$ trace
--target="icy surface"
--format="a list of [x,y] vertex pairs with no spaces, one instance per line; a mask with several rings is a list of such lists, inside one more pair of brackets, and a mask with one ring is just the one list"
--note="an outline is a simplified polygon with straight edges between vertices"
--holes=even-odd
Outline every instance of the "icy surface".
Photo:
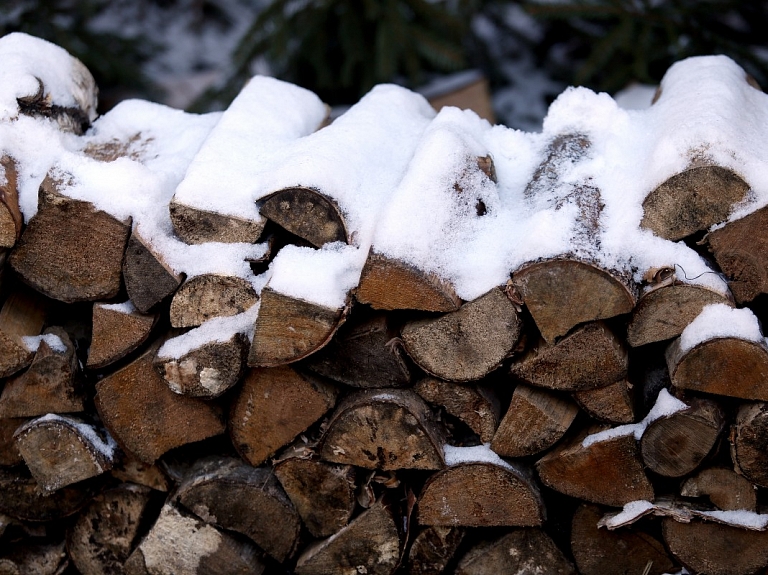
[[681,352],[686,352],[702,342],[717,338],[733,338],[760,343],[765,341],[757,318],[749,308],[737,309],[725,304],[711,304],[704,307],[700,313],[683,331],[680,337]]

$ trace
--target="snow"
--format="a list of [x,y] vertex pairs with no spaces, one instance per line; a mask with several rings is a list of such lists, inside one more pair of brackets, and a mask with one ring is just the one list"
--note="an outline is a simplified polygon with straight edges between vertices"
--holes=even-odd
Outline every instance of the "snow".
[[94,426],[74,418],[50,413],[30,421],[16,432],[19,433],[28,426],[44,422],[58,422],[76,429],[79,434],[86,438],[91,445],[108,460],[113,460],[117,449],[117,444],[110,434],[106,430],[102,430],[101,434],[97,432]]
[[488,463],[496,465],[518,474],[521,472],[518,469],[497,455],[490,447],[490,443],[469,447],[459,447],[448,445],[444,445],[444,453],[446,465],[450,467],[456,465],[475,462]]
[[765,530],[768,526],[768,514],[761,514],[745,510],[731,510],[727,511],[717,510],[701,512],[701,515],[715,519],[719,522],[754,530]]
[[626,110],[644,110],[650,107],[658,86],[641,84],[634,83],[613,95],[614,99],[619,107]]
[[647,500],[637,500],[625,504],[621,512],[608,514],[600,520],[598,526],[610,529],[617,529],[633,523],[647,515],[667,516],[681,522],[689,522],[694,518],[716,522],[736,527],[758,531],[765,531],[768,527],[768,514],[761,514],[745,510],[704,510],[693,507],[680,505],[671,500],[664,499],[655,503]]
[[113,304],[96,304],[102,309],[108,310],[128,315],[136,313],[137,309],[131,300],[128,300],[125,302]]
[[31,352],[36,352],[43,341],[48,345],[51,350],[57,353],[66,353],[67,347],[60,337],[54,334],[51,333],[37,336],[22,336],[21,339],[25,347]]
[[683,331],[679,339],[681,352],[685,353],[701,343],[715,338],[733,338],[760,343],[765,342],[757,317],[747,308],[739,309],[733,308],[725,304],[711,304],[704,307],[700,313]]

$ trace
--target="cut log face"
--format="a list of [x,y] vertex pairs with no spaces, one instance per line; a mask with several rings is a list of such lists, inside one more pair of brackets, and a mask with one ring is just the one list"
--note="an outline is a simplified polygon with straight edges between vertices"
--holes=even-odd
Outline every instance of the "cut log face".
[[93,305],[92,320],[92,335],[86,367],[90,369],[101,369],[123,358],[147,341],[159,317],[158,315],[146,315],[135,309],[116,309],[110,305],[98,303]]
[[25,418],[0,418],[0,466],[13,466],[23,462],[23,458],[19,452],[13,437],[16,430],[28,420]]
[[634,404],[631,392],[632,385],[625,378],[614,383],[597,389],[574,392],[573,397],[580,407],[596,420],[619,424],[626,424],[634,422],[635,418],[634,411]]
[[532,385],[560,391],[579,391],[600,388],[625,378],[628,370],[628,352],[617,336],[602,322],[593,322],[580,327],[553,345],[537,345],[511,366],[511,374]]
[[257,221],[204,210],[183,204],[173,199],[169,205],[170,218],[176,235],[185,243],[193,245],[209,242],[232,243],[256,243],[263,232],[265,220],[261,219]]
[[[637,442],[632,434],[620,436],[592,443],[585,448],[582,443],[585,435],[581,433],[574,441],[562,445],[547,454],[536,463],[539,476],[544,484],[561,493],[590,502],[619,507],[636,500],[654,500],[654,491],[652,485],[645,474]],[[601,431],[600,427],[586,430],[592,432]]]
[[455,571],[456,575],[480,575],[508,573],[543,573],[555,575],[577,575],[574,567],[548,535],[538,528],[525,528],[516,530],[494,541],[480,544],[469,550],[459,563]]
[[[154,369],[152,362],[156,352],[155,345],[134,362],[96,383],[95,405],[102,420],[122,448],[146,463],[152,463],[165,452],[176,447],[201,440],[224,432],[224,425],[219,407],[198,399],[182,396],[172,392]],[[137,425],[137,417],[141,417],[141,425]]]
[[76,513],[86,505],[95,496],[95,490],[93,485],[80,484],[76,486],[68,486],[49,494],[42,493],[37,482],[29,473],[28,469],[22,465],[11,469],[0,469],[0,513],[23,521],[40,522],[52,521],[68,517]]
[[147,313],[156,305],[175,292],[183,279],[175,273],[159,254],[134,230],[128,241],[122,266],[122,272],[128,296],[138,310],[143,313]]
[[475,300],[465,304],[458,310],[433,319],[426,319],[409,322],[401,329],[402,338],[407,352],[414,361],[427,372],[449,381],[471,381],[480,379],[498,367],[504,359],[512,353],[521,335],[522,325],[514,304],[501,289],[496,288]]
[[355,296],[359,302],[369,304],[375,309],[384,310],[408,309],[435,312],[451,312],[459,309],[461,303],[452,286],[434,275],[422,271],[408,264],[371,251],[362,270],[360,281]]
[[46,320],[48,305],[44,298],[32,290],[21,288],[11,292],[5,301],[0,312],[0,377],[7,377],[30,365],[34,358],[34,352],[24,343],[23,338],[40,335]]
[[17,174],[16,165],[13,159],[8,156],[1,156],[0,162],[0,248],[12,248],[21,234],[23,223],[23,217],[19,207]]
[[455,554],[464,536],[465,529],[456,527],[429,526],[422,529],[413,541],[408,556],[407,567],[409,575],[437,575],[443,572]]
[[198,326],[211,318],[232,316],[246,311],[257,302],[258,297],[253,287],[249,282],[242,278],[211,274],[206,274],[188,279],[175,293],[170,306],[170,319],[172,327],[181,328]]
[[171,488],[171,482],[157,465],[151,465],[143,463],[130,455],[125,454],[116,463],[110,472],[111,475],[120,481],[148,487],[156,491],[163,492],[168,492]]
[[326,414],[335,404],[338,391],[334,386],[299,374],[289,366],[261,369],[257,368],[249,371],[237,396],[232,405],[228,421],[230,435],[233,444],[243,458],[253,465],[259,465]]
[[65,544],[62,540],[60,543],[36,543],[28,542],[14,543],[8,551],[0,553],[0,574],[5,575],[22,575],[26,574],[43,575],[59,575],[66,572],[69,565]]
[[700,286],[679,283],[660,287],[647,292],[638,301],[627,329],[627,342],[634,347],[678,337],[689,323],[695,319],[706,305],[721,303],[732,305],[728,298],[716,292]]
[[762,487],[768,487],[768,404],[764,403],[744,404],[739,408],[734,425],[731,432],[731,453],[737,471],[746,477],[751,482]]
[[658,419],[651,423],[641,437],[641,452],[645,465],[654,472],[667,477],[681,477],[690,473],[697,468],[712,450],[721,434],[726,422],[724,414],[716,402],[709,400],[695,398],[689,401],[689,408]]
[[311,545],[298,558],[295,570],[296,575],[325,575],[332,573],[343,575],[356,575],[363,573],[370,575],[391,575],[396,570],[399,560],[401,545],[397,528],[391,512],[380,500],[335,535]]
[[643,203],[644,214],[640,226],[663,238],[674,241],[682,239],[698,231],[706,230],[716,224],[727,220],[733,205],[743,200],[750,187],[741,177],[728,169],[713,165],[695,165],[671,177],[647,195]]
[[296,510],[277,480],[271,468],[267,467],[254,468],[238,459],[215,456],[198,461],[192,468],[174,494],[174,499],[206,522],[245,535],[278,561],[282,562],[290,555],[296,546],[301,528],[301,521]]
[[314,190],[305,188],[291,188],[274,193],[266,199],[260,209],[260,214],[276,223],[291,233],[306,240],[316,247],[321,247],[326,243],[338,241],[348,243],[348,238],[345,222],[340,210],[334,202],[322,194]]
[[722,468],[711,468],[702,470],[696,475],[686,480],[681,487],[680,494],[685,497],[708,497],[711,503],[719,509],[726,511],[733,510],[745,510],[753,512],[757,511],[756,487],[742,476],[730,469]]
[[274,472],[310,533],[315,537],[327,537],[337,532],[348,523],[356,506],[356,496],[355,471],[352,466],[332,464],[313,459],[300,457],[291,457],[281,461],[275,465]]
[[445,465],[443,449],[445,441],[443,428],[438,424],[426,403],[412,390],[390,390],[362,391],[349,395],[335,410],[322,441],[321,456],[326,461],[357,466],[369,469],[395,470],[400,469],[440,469]]
[[481,527],[500,526],[540,526],[545,519],[545,508],[537,486],[532,479],[512,467],[480,462],[466,462],[448,467],[429,478],[423,488],[418,503],[418,521],[420,525]]
[[659,575],[676,572],[678,569],[666,550],[663,543],[649,534],[633,529],[624,529],[613,531],[598,528],[598,522],[602,517],[603,513],[600,508],[594,505],[583,504],[576,511],[573,517],[571,532],[571,549],[579,572],[583,575],[623,575],[636,574]]
[[768,400],[768,346],[764,343],[760,343],[733,338],[718,338],[705,341],[686,351],[682,349],[679,339],[674,341],[667,350],[666,358],[671,379],[674,386],[699,392],[752,400]]
[[508,457],[522,457],[539,453],[549,448],[562,438],[578,414],[579,410],[578,406],[567,398],[548,391],[519,384],[513,393],[509,408],[492,440],[491,449],[500,455]]
[[532,316],[543,338],[550,344],[578,324],[612,317],[631,312],[635,303],[635,294],[621,279],[605,270],[587,263],[574,260],[549,260],[528,265],[514,272],[512,278],[513,285],[519,293]]
[[272,367],[287,364],[304,358],[324,347],[330,340],[343,322],[345,310],[328,308],[284,295],[266,287],[261,294],[261,302],[254,329],[254,335],[248,360],[248,365],[258,367]]

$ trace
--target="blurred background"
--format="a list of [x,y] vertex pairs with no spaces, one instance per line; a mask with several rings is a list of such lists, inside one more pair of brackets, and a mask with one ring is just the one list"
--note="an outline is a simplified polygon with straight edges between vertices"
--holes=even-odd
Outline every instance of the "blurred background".
[[269,74],[313,90],[332,106],[352,105],[376,83],[393,82],[421,91],[435,102],[444,94],[481,91],[486,101],[473,106],[488,118],[515,128],[538,132],[549,104],[567,85],[580,85],[625,97],[627,106],[649,104],[653,87],[673,62],[692,55],[725,54],[737,61],[764,87],[768,85],[768,2],[729,0],[553,0],[524,1],[496,0],[2,0],[0,7],[0,35],[19,30],[59,44],[87,64],[100,86],[101,113],[127,97],[139,97],[198,112],[224,109],[252,74]]

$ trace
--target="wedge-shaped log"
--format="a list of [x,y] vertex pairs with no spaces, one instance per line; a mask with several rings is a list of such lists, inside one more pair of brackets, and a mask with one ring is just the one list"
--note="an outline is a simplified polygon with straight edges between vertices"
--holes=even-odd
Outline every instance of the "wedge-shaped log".
[[600,388],[575,392],[572,395],[577,404],[595,419],[611,423],[624,424],[632,423],[635,419],[633,398],[631,392],[632,385],[624,378],[614,383]]
[[491,442],[491,449],[500,455],[507,457],[522,457],[539,453],[549,448],[563,437],[580,411],[578,406],[566,397],[555,394],[546,390],[534,388],[520,383],[513,393],[509,408]]
[[[122,448],[146,463],[152,463],[165,452],[173,448],[223,433],[225,429],[220,410],[216,405],[194,398],[178,395],[171,391],[155,370],[152,363],[157,347],[153,345],[148,351],[127,366],[98,382],[96,388],[95,404],[102,420]],[[141,423],[137,425],[137,417],[141,417]]]
[[511,366],[511,374],[532,385],[560,391],[580,391],[603,387],[626,377],[628,366],[628,352],[617,336],[603,322],[592,322],[576,329],[566,337],[552,345],[540,344],[533,348]]
[[33,574],[38,575],[59,575],[67,571],[69,563],[64,540],[58,543],[38,543],[31,541],[14,542],[9,548],[0,552],[0,573],[11,575]]
[[215,212],[192,206],[186,205],[174,198],[169,205],[170,218],[176,235],[185,243],[193,245],[210,242],[231,243],[256,243],[264,230],[265,221],[261,219],[255,220]]
[[455,554],[465,534],[465,529],[458,527],[436,526],[427,526],[420,531],[413,541],[408,554],[407,568],[410,575],[432,575],[442,573]]
[[768,404],[764,403],[743,404],[739,409],[730,435],[731,445],[731,454],[737,471],[753,483],[762,487],[768,487]]
[[325,575],[331,573],[365,573],[369,575],[391,575],[396,570],[399,561],[401,544],[398,531],[391,510],[380,500],[365,511],[335,535],[310,545],[299,557],[295,569],[296,575]]
[[745,510],[757,513],[757,506],[756,487],[744,477],[738,474],[731,469],[721,468],[710,468],[702,470],[694,476],[687,479],[681,487],[680,494],[684,497],[707,497],[711,503],[721,510]]
[[19,206],[17,172],[15,160],[4,154],[0,159],[0,248],[12,248],[22,233],[23,219]]
[[289,188],[275,193],[266,198],[260,209],[260,214],[276,223],[291,233],[309,242],[316,247],[320,248],[326,243],[338,241],[348,243],[348,236],[344,218],[338,206],[334,201],[315,190],[306,188]]
[[532,316],[543,338],[550,344],[578,324],[612,317],[631,312],[635,303],[635,292],[618,276],[591,264],[575,260],[555,259],[526,265],[513,273],[512,282]]
[[34,358],[35,352],[24,342],[23,338],[39,336],[44,326],[49,306],[47,301],[36,292],[25,287],[18,287],[9,293],[0,311],[0,377],[7,377],[30,365]]
[[401,333],[406,350],[412,359],[427,372],[448,381],[470,381],[482,378],[500,365],[502,361],[512,353],[521,335],[522,325],[514,304],[501,289],[495,288],[473,301],[466,303],[458,310],[433,319],[425,319],[409,322],[402,329]]
[[13,437],[16,430],[28,420],[25,418],[0,418],[0,466],[13,466],[23,462],[23,458],[19,452]]
[[335,405],[338,391],[334,386],[308,376],[301,375],[288,365],[274,368],[255,368],[248,372],[237,396],[232,404],[228,420],[229,433],[233,444],[243,458],[253,465],[259,465],[322,417]]
[[684,238],[698,231],[706,230],[716,224],[727,220],[733,205],[743,200],[750,187],[739,175],[728,169],[714,165],[709,165],[697,162],[684,171],[669,178],[646,196],[642,206],[644,213],[640,226],[665,239],[676,241]]
[[171,482],[158,465],[150,465],[142,462],[128,454],[124,454],[117,462],[110,472],[112,476],[122,482],[145,486],[157,491],[167,493],[171,488]]
[[122,270],[123,278],[128,296],[138,310],[143,313],[147,313],[159,303],[176,291],[182,281],[182,277],[174,272],[164,259],[137,231],[133,230],[126,247]]
[[90,369],[101,369],[123,358],[147,341],[159,317],[155,314],[150,315],[139,312],[131,302],[116,305],[99,303],[94,304],[92,314],[92,334],[86,367]]
[[278,561],[283,562],[293,551],[297,543],[302,523],[295,508],[278,482],[270,467],[253,467],[236,458],[213,456],[195,463],[175,492],[174,499],[206,522],[245,535]]
[[426,403],[413,390],[365,390],[350,395],[338,405],[330,421],[323,439],[320,454],[324,460],[371,469],[393,470],[402,469],[441,469],[444,465],[443,445],[445,441],[443,428],[438,424]]
[[67,486],[52,493],[43,493],[36,481],[25,466],[17,466],[10,469],[0,468],[0,513],[23,521],[40,522],[53,521],[71,516],[87,505],[96,493],[96,485],[92,482],[81,483],[75,486]]
[[169,313],[172,326],[178,328],[195,327],[214,317],[225,317],[242,313],[254,305],[258,299],[257,295],[252,285],[244,279],[235,277],[213,274],[205,274],[190,278],[176,291],[172,299]]
[[431,476],[422,490],[418,504],[418,523],[424,525],[479,527],[502,526],[540,526],[545,519],[546,512],[538,487],[532,477],[511,466],[503,466],[492,463],[466,462],[451,466]]

